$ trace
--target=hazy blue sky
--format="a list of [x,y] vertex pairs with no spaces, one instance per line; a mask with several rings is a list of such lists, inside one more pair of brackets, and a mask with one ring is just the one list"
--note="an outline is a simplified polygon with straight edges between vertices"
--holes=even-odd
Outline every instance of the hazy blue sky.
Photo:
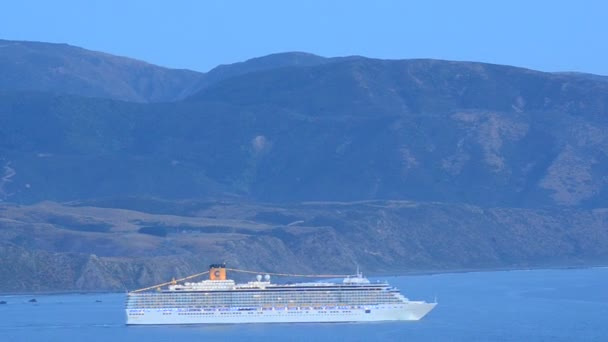
[[18,40],[61,42],[139,59],[165,66],[206,71],[219,64],[227,64],[276,52],[304,51],[326,56],[362,55],[370,57],[395,59],[412,58],[430,58],[479,61],[520,66],[547,71],[580,71],[608,75],[608,1],[593,0],[565,1],[518,0],[502,1],[483,0],[475,1],[460,0],[390,1],[333,1],[329,0],[275,1],[178,1],[133,1],[127,0],[71,1],[63,0],[43,1],[4,1],[0,7],[0,38]]

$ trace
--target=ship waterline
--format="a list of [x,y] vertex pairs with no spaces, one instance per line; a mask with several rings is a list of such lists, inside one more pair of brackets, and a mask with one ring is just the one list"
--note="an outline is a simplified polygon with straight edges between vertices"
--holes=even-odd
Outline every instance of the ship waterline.
[[397,289],[384,282],[372,283],[361,275],[346,278],[340,283],[321,282],[290,284],[272,284],[268,275],[262,281],[262,276],[258,275],[256,281],[240,284],[226,278],[226,270],[224,265],[210,265],[210,279],[199,282],[180,284],[173,283],[165,290],[145,292],[146,291],[128,293],[126,310],[127,324],[131,325],[150,324],[216,324],[261,323],[316,322],[354,322],[419,320],[434,308],[436,304],[422,301],[412,301],[403,296]]

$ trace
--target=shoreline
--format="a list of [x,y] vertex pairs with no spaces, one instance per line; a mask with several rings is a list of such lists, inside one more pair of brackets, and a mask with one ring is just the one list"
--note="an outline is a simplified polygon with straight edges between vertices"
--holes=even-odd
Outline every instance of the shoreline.
[[[367,274],[369,278],[386,277],[421,276],[445,274],[477,273],[496,272],[521,271],[550,270],[566,270],[585,269],[608,268],[608,264],[593,264],[591,265],[574,265],[552,266],[513,267],[491,268],[452,269],[448,270],[426,270],[388,273],[382,272],[376,272]],[[79,291],[68,290],[64,291],[50,291],[28,292],[0,292],[0,297],[7,296],[34,296],[38,295],[42,296],[63,295],[84,295],[101,294],[99,295],[111,294],[128,293],[128,290],[122,291],[111,290],[87,291]]]
[[472,268],[450,269],[410,271],[390,273],[380,272],[366,274],[371,277],[394,276],[421,276],[425,275],[448,274],[473,273],[490,272],[524,271],[541,270],[556,270],[579,269],[584,269],[603,268],[608,267],[608,263],[596,263],[598,264],[580,265],[569,265],[547,266],[530,266],[522,267],[524,266],[503,267],[481,268]]

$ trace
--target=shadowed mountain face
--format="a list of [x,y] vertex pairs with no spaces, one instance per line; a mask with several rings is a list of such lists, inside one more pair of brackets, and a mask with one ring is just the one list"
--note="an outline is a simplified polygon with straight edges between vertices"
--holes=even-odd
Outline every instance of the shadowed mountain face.
[[594,207],[607,205],[608,137],[608,83],[577,75],[552,74],[505,66],[429,60],[387,61],[357,57],[325,60],[316,56],[282,54],[238,64],[232,72],[229,66],[222,67],[224,75],[184,102],[157,104],[141,104],[41,93],[11,91],[0,94],[0,151],[4,165],[0,196],[9,201],[69,200],[94,197],[149,196],[172,198],[241,198],[265,201],[396,199],[471,203],[484,206],[544,207],[552,205]]
[[[588,78],[544,73],[517,68],[476,63],[461,63],[429,60],[383,61],[357,58],[313,67],[272,70],[264,73],[248,74],[214,86],[194,96],[194,100],[223,102],[257,110],[263,116],[279,111],[297,115],[323,129],[291,142],[260,131],[259,136],[272,145],[275,153],[285,147],[278,159],[272,152],[265,156],[268,167],[277,170],[259,190],[268,189],[279,179],[296,173],[296,179],[309,179],[302,191],[309,191],[304,198],[325,192],[325,198],[350,200],[360,198],[405,198],[511,206],[544,205],[596,205],[605,198],[608,107],[608,84]],[[292,137],[298,135],[304,124],[295,129],[284,129]],[[297,169],[284,170],[286,160]],[[289,158],[294,149],[308,149]]]
[[[570,73],[545,73],[519,68],[478,63],[427,60],[387,61],[359,57],[325,58],[303,53],[276,54],[216,68],[206,74],[166,69],[140,62],[63,45],[0,41],[0,202],[0,273],[18,274],[19,281],[0,282],[0,291],[133,288],[198,271],[207,263],[228,260],[235,266],[305,273],[322,264],[328,272],[348,272],[356,263],[381,272],[416,270],[594,264],[608,261],[605,209],[608,205],[608,85],[604,76]],[[35,272],[40,264],[48,273]]]
[[475,109],[479,110],[517,113],[541,111],[551,111],[560,114],[579,114],[588,117],[602,117],[607,108],[606,92],[608,88],[599,77],[595,79],[587,76],[545,73],[513,67],[478,63],[429,60],[412,60],[396,61],[376,60],[359,57],[352,57],[311,67],[279,68],[262,73],[249,73],[193,95],[193,99],[219,101],[249,106],[254,105],[281,106],[315,117],[343,116],[401,116],[409,114],[448,114],[455,111]]

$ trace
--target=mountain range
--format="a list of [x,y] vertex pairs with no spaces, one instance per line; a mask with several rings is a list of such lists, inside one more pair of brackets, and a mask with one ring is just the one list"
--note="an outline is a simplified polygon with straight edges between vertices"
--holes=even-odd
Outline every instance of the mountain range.
[[[608,207],[608,85],[605,76],[577,73],[550,73],[503,65],[423,59],[407,60],[378,60],[358,56],[327,58],[299,52],[276,54],[218,67],[206,73],[164,68],[140,61],[62,44],[0,40],[0,201],[0,226],[5,236],[0,244],[0,272],[17,273],[22,281],[0,283],[0,291],[124,289],[198,270],[218,257],[246,267],[307,272],[320,262],[326,270],[346,272],[355,263],[381,273],[436,270],[602,264],[607,260],[608,230],[604,208]],[[35,265],[62,275],[45,285]]]

